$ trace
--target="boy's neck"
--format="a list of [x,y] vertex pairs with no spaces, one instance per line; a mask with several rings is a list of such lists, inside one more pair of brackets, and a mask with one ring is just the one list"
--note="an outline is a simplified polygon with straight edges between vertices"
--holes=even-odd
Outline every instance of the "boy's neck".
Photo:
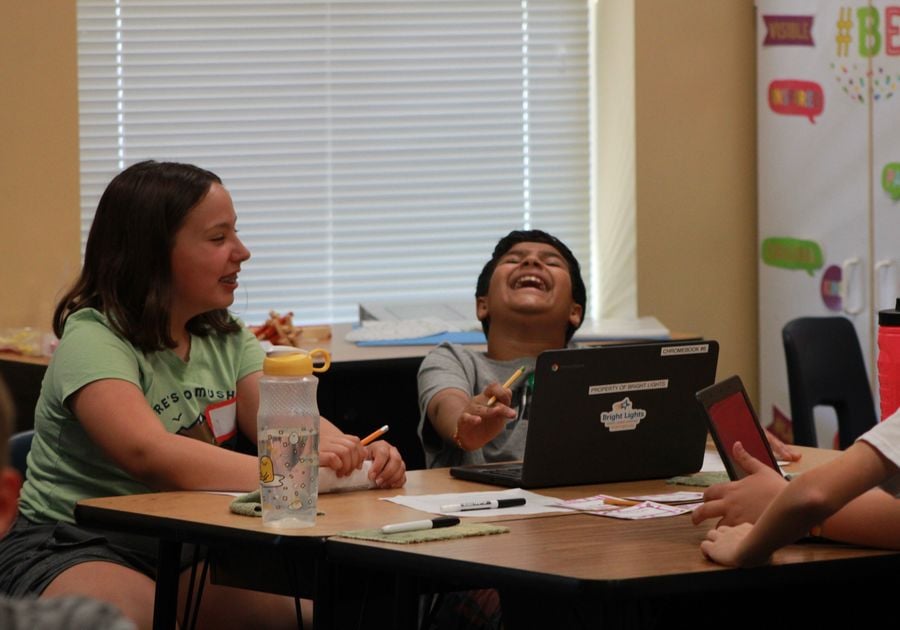
[[545,326],[534,326],[510,328],[496,327],[492,323],[488,335],[488,346],[487,355],[490,359],[504,361],[525,357],[537,357],[541,352],[552,349],[566,348],[565,331],[554,331]]

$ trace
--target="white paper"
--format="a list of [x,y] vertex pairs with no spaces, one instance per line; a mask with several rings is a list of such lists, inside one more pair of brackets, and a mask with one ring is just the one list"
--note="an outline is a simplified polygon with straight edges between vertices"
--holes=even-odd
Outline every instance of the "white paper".
[[[494,491],[411,496],[407,495],[400,495],[383,499],[414,509],[433,514],[444,514],[462,517],[472,517],[524,515],[571,511],[553,505],[561,502],[558,498],[544,496],[518,488],[501,491]],[[508,499],[510,498],[526,498],[526,505],[504,508],[454,512],[442,512],[440,508],[444,505],[496,499]]]
[[372,465],[372,460],[365,460],[361,468],[353,471],[350,475],[343,477],[338,477],[333,469],[325,467],[319,467],[318,484],[318,490],[319,494],[324,494],[336,492],[371,489],[375,487],[375,482],[369,479],[368,475]]
[[726,472],[725,466],[717,450],[706,450],[704,456],[703,465],[700,472]]

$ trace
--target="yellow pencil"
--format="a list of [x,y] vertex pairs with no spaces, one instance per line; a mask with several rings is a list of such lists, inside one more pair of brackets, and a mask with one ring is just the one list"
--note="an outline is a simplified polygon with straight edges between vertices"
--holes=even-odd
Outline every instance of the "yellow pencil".
[[638,505],[640,502],[624,499],[615,498],[607,497],[603,499],[604,504],[610,505],[623,506],[631,506]]
[[[503,385],[503,389],[508,389],[512,385],[523,375],[526,369],[526,366],[521,366],[511,375]],[[496,403],[496,398],[497,397],[493,396],[488,400],[487,405],[489,407]]]
[[361,440],[360,444],[364,446],[369,444],[386,433],[390,427],[388,425],[384,425]]

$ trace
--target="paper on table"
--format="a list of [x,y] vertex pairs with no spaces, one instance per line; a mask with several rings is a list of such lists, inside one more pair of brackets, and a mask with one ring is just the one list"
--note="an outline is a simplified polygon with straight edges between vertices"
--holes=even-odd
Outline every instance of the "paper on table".
[[694,506],[674,506],[646,501],[634,506],[622,508],[618,510],[601,514],[602,516],[630,520],[640,520],[676,516],[691,512]]
[[680,491],[668,493],[640,495],[625,497],[628,499],[638,501],[650,501],[658,503],[673,504],[695,503],[703,501],[703,492]]
[[564,506],[570,509],[600,516],[605,516],[623,519],[636,520],[674,516],[690,512],[696,506],[677,506],[667,505],[650,501],[644,501],[632,506],[624,506],[607,503],[606,499],[615,502],[621,502],[620,498],[600,494],[592,496],[560,502],[559,505]]
[[700,472],[725,472],[726,470],[725,466],[717,450],[706,450],[704,456],[703,465]]
[[322,467],[319,468],[318,484],[318,490],[319,494],[323,494],[336,492],[369,489],[375,487],[375,482],[367,478],[372,464],[372,460],[365,460],[361,468],[353,471],[350,475],[343,477],[338,477],[333,469]]
[[[501,491],[474,492],[462,493],[453,493],[430,495],[406,496],[400,495],[383,499],[414,509],[430,513],[452,515],[462,517],[480,517],[500,514],[504,516],[513,515],[524,515],[571,511],[552,505],[560,502],[558,498],[544,496],[518,488]],[[526,498],[526,505],[506,508],[444,513],[439,509],[443,505],[495,499],[507,499],[510,498]]]

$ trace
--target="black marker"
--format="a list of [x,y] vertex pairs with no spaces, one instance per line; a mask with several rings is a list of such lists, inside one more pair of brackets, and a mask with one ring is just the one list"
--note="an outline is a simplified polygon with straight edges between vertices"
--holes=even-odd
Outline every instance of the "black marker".
[[526,504],[526,498],[511,498],[507,499],[500,499],[476,501],[458,504],[449,504],[441,506],[441,512],[475,511],[474,510],[494,509],[521,506]]
[[458,517],[442,516],[432,519],[413,521],[403,523],[391,524],[381,527],[381,533],[388,534],[425,530],[436,528],[450,527],[459,524],[460,521]]

